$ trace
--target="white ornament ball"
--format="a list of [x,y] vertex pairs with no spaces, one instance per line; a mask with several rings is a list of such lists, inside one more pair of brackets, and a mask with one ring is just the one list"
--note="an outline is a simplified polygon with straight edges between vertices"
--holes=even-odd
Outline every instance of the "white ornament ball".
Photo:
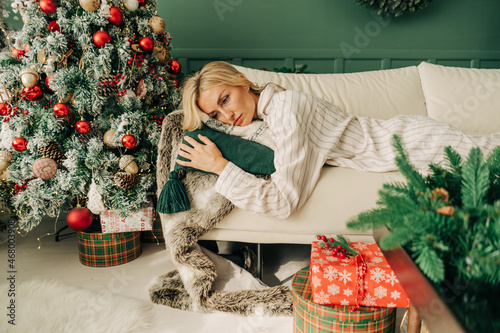
[[151,17],[149,21],[149,26],[152,32],[158,35],[164,33],[165,31],[166,26],[164,20],[159,16],[155,15]]
[[138,0],[125,0],[124,3],[125,7],[130,11],[134,11],[138,9],[139,8],[139,4]]
[[38,158],[34,163],[32,167],[33,172],[35,176],[45,180],[52,178],[56,173],[57,171],[57,163],[53,160],[49,158]]
[[137,96],[133,90],[129,89],[127,89],[126,92],[126,96],[129,97],[137,97]]
[[91,12],[95,11],[100,8],[101,4],[101,1],[99,0],[79,0],[79,3],[82,8],[87,11]]
[[22,82],[25,87],[30,88],[34,87],[37,82],[39,77],[37,71],[36,71],[32,69],[26,69],[20,72],[20,77]]

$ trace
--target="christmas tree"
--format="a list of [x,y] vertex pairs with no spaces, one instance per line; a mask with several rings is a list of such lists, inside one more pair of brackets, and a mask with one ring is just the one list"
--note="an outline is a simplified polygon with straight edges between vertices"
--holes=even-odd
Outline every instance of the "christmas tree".
[[0,89],[1,95],[0,114],[3,118],[0,135],[0,196],[3,206],[19,217],[19,229],[27,231],[33,229],[44,216],[54,216],[77,207],[88,207],[80,214],[83,221],[91,213],[98,214],[106,210],[114,210],[124,217],[149,204],[148,194],[154,193],[156,153],[163,116],[177,107],[179,101],[175,77],[180,71],[179,63],[170,57],[171,37],[165,30],[165,22],[156,13],[156,0],[17,0],[12,5],[22,16],[24,27],[14,37],[15,43],[11,53],[0,55]]

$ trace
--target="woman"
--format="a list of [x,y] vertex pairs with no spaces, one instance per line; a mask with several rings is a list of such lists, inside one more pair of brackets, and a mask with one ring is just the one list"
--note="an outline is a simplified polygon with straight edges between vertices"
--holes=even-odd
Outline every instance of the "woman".
[[316,97],[297,91],[287,91],[273,84],[258,88],[232,66],[223,62],[214,62],[208,64],[186,81],[182,91],[185,129],[192,130],[200,127],[202,123],[200,114],[204,113],[224,123],[236,126],[246,126],[256,119],[261,119],[267,123],[276,148],[274,160],[276,171],[267,181],[245,172],[223,157],[219,150],[208,138],[200,136],[201,144],[188,137],[184,139],[194,147],[181,144],[177,154],[191,161],[176,160],[180,164],[220,175],[214,188],[241,209],[260,214],[282,218],[288,218],[306,202],[314,188],[324,164],[368,171],[381,172],[398,170],[394,160],[396,155],[391,143],[393,134],[400,134],[412,164],[425,171],[430,163],[444,164],[443,147],[450,146],[463,156],[467,155],[472,147],[480,146],[484,154],[488,154],[495,146],[500,145],[500,133],[484,136],[476,134],[465,134],[453,127],[424,116],[398,116],[389,120],[381,120],[368,117],[360,117],[345,113],[336,106]]

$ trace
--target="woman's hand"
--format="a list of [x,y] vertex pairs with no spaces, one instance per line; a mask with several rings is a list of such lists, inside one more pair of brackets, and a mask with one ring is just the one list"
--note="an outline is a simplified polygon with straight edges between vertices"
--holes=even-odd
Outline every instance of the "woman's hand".
[[200,143],[191,137],[185,136],[184,140],[189,143],[192,147],[188,145],[181,143],[178,150],[178,155],[179,155],[191,161],[184,161],[177,159],[176,162],[180,165],[195,168],[206,172],[210,172],[219,175],[228,163],[228,160],[225,159],[220,151],[214,143],[209,138],[199,134],[198,138],[204,143]]

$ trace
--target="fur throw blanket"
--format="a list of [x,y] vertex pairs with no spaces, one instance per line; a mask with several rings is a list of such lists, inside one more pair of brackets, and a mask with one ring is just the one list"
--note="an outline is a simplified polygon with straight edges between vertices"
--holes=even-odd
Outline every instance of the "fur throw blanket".
[[[189,211],[172,214],[160,214],[165,242],[177,269],[157,278],[149,289],[152,302],[184,310],[208,312],[219,311],[234,313],[242,315],[292,315],[292,294],[287,286],[279,286],[258,290],[225,291],[211,290],[217,275],[214,263],[204,254],[196,244],[199,238],[216,226],[233,208],[232,203],[213,189],[217,179],[216,175],[184,170],[184,177],[182,181],[191,204]],[[175,111],[165,117],[160,140],[157,168],[158,195],[168,179],[168,174],[175,165],[176,152],[183,136],[181,111]],[[243,128],[227,125],[207,117],[204,121],[206,125],[220,131],[240,136],[273,147],[273,143],[266,133],[267,125],[263,122],[257,122]]]

